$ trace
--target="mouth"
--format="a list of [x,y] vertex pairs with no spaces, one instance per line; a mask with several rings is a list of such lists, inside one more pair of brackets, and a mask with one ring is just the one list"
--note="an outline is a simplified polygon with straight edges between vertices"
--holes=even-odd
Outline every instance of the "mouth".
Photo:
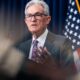
[[37,24],[33,24],[30,26],[37,26]]
[[34,28],[38,26],[35,24],[30,25]]

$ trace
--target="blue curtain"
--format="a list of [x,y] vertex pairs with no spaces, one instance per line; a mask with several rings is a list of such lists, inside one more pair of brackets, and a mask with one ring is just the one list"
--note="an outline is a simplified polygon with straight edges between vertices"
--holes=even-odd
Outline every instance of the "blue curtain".
[[64,33],[63,32],[65,21],[67,9],[68,0],[45,0],[48,4],[49,5],[52,18],[52,20],[50,24],[50,30],[53,32],[60,34]]
[[[26,34],[28,32],[26,28],[26,26],[24,22],[24,9],[27,2],[31,0],[0,0],[0,27],[3,31],[4,29],[9,35],[10,33],[12,37],[13,35],[13,39],[15,37],[17,38],[22,36]],[[65,19],[66,18],[67,6],[68,0],[43,0],[49,5],[50,9],[50,15],[52,16],[52,20],[49,27],[49,30],[57,34],[62,34],[64,29]],[[17,37],[15,36],[19,36]]]

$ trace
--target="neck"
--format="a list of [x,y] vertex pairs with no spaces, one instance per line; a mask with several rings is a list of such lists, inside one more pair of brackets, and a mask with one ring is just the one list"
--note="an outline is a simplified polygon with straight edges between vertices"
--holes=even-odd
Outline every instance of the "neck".
[[43,31],[36,33],[31,34],[34,36],[35,40],[36,39],[44,33],[46,29],[43,30]]

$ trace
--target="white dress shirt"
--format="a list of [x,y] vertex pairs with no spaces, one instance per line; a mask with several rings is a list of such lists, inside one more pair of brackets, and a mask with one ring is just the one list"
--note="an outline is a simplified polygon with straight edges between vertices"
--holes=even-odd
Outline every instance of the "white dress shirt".
[[[37,39],[38,43],[38,47],[43,47],[48,33],[48,29],[46,29],[43,34],[38,37]],[[33,46],[31,42],[31,46],[29,55],[29,59],[31,59],[32,55],[32,50]],[[34,36],[32,36],[32,42],[34,40]]]

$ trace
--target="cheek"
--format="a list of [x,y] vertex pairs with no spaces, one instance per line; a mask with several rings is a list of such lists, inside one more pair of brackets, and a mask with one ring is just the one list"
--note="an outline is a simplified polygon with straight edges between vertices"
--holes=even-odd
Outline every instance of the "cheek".
[[30,23],[28,21],[26,24],[29,30],[30,26]]
[[46,25],[44,21],[41,23],[40,24],[40,28],[43,29],[47,26]]
[[38,28],[36,28],[40,31],[43,31],[45,29],[45,25],[44,22],[40,22]]
[[41,27],[43,27],[45,24],[45,20],[42,20],[38,22],[38,26]]

